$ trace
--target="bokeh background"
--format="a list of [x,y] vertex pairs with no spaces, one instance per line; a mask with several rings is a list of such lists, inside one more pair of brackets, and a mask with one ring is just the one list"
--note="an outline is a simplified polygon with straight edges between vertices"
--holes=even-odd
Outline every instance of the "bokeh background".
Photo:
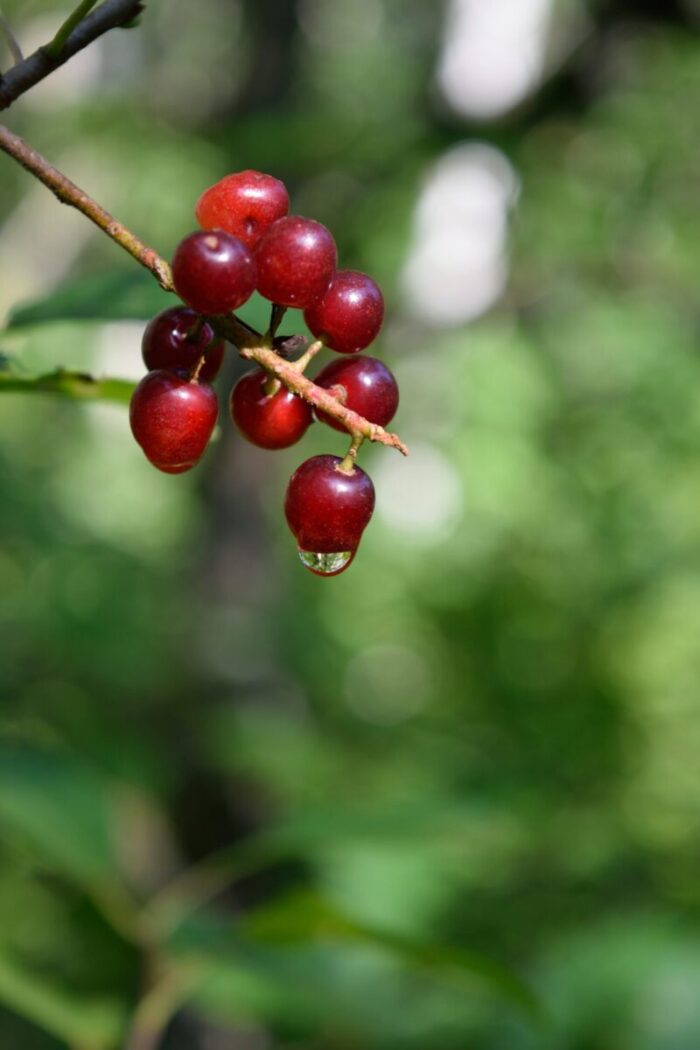
[[[295,209],[332,227],[345,265],[370,271],[385,288],[389,317],[375,351],[395,370],[403,396],[396,426],[413,450],[409,461],[386,449],[362,450],[378,491],[377,511],[350,572],[320,581],[301,568],[280,510],[288,474],[309,454],[343,451],[343,437],[316,424],[301,446],[275,456],[244,444],[221,413],[221,434],[200,468],[183,478],[158,475],[131,440],[124,404],[0,390],[0,1046],[25,1050],[450,1050],[696,1050],[700,1043],[700,312],[700,5],[694,0],[258,0],[152,1],[138,28],[113,32],[15,104],[5,120],[165,256],[193,226],[193,203],[202,189],[229,171],[254,166],[287,180]],[[139,378],[144,321],[168,302],[147,273],[5,157],[0,155],[0,380],[70,368],[132,380]],[[4,0],[3,11],[27,51],[50,38],[67,10],[50,0]],[[266,305],[253,300],[242,313],[264,326]],[[242,365],[231,353],[221,399]]]

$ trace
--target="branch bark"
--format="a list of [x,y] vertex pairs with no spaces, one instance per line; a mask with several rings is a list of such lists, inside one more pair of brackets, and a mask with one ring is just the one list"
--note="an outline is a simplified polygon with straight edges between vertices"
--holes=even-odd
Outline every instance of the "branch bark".
[[52,55],[45,47],[41,47],[31,55],[17,64],[0,79],[0,110],[5,109],[24,93],[49,75],[79,51],[113,28],[122,27],[133,19],[144,7],[142,0],[107,0],[81,21],[66,38],[58,54]]
[[4,126],[0,124],[0,149],[12,157],[53,192],[59,201],[75,208],[89,219],[140,263],[152,272],[164,290],[173,292],[172,275],[168,264],[154,250],[145,244],[106,210],[17,135]]

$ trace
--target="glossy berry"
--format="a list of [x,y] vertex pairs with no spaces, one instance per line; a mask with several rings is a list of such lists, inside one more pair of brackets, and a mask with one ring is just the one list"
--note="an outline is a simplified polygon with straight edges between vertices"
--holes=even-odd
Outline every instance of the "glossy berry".
[[195,213],[198,221],[204,229],[221,229],[237,237],[250,249],[255,248],[265,231],[273,222],[287,214],[289,206],[289,197],[284,183],[272,176],[252,170],[248,170],[228,175],[203,192],[196,205]]
[[376,337],[382,325],[384,313],[384,299],[378,286],[368,275],[355,271],[341,270],[336,272],[328,288],[321,299],[306,309],[304,316],[307,325],[312,333],[330,348],[342,353],[354,353],[362,350],[371,344]]
[[[306,460],[290,478],[285,500],[285,513],[288,524],[297,541],[300,552],[314,555],[345,554],[345,564],[337,567],[346,567],[359,544],[362,534],[372,515],[375,499],[374,487],[369,476],[356,465],[349,474],[340,470],[341,458],[330,455],[319,455]],[[322,567],[327,570],[333,563],[321,562]],[[302,558],[307,567],[317,566]],[[323,572],[324,576],[334,574],[337,570]]]
[[176,250],[172,265],[174,285],[178,295],[197,312],[209,315],[223,314],[236,309],[247,301],[256,286],[256,265],[251,252],[239,239],[223,231],[197,231],[184,239]]
[[218,406],[216,395],[212,387],[205,383],[194,382],[168,371],[158,370],[148,373],[137,386],[131,399],[130,420],[133,435],[152,464],[166,473],[181,473],[192,468],[204,453],[217,420]]
[[259,369],[255,369],[240,378],[231,392],[230,409],[233,421],[245,438],[257,446],[267,449],[282,449],[295,444],[303,435],[313,420],[310,406],[298,396],[281,387],[272,395],[266,393],[267,373]]
[[337,255],[335,243],[332,236],[326,227],[316,221],[297,216],[288,216],[278,220],[269,227],[259,244],[256,253],[258,272],[258,291],[265,297],[282,306],[303,309],[319,299],[327,289],[335,270]]
[[205,360],[198,377],[205,381],[212,381],[219,372],[224,357],[224,341],[216,338],[213,329],[192,310],[183,306],[165,309],[150,321],[144,332],[142,340],[142,353],[144,362],[149,371],[160,369],[187,374],[195,369],[203,353]]
[[[314,382],[325,389],[340,388],[334,392],[345,405],[371,422],[385,427],[395,415],[399,401],[399,389],[393,374],[379,359],[366,355],[359,355],[351,358],[338,358],[332,361],[315,377]],[[344,426],[328,414],[316,409],[316,415],[319,420],[340,431],[345,431]]]

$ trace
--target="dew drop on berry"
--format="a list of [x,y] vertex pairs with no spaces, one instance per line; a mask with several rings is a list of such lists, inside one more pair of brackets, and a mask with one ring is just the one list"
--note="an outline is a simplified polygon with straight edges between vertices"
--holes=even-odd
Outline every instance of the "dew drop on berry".
[[298,553],[302,564],[314,574],[322,576],[330,576],[337,575],[349,566],[355,556],[355,551],[323,553],[312,552],[299,549]]

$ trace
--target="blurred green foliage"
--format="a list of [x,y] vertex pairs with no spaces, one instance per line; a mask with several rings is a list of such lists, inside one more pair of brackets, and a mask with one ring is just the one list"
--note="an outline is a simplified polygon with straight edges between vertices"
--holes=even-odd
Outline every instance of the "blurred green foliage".
[[[14,107],[7,121],[166,256],[191,226],[195,196],[224,172],[255,166],[288,179],[295,207],[330,224],[345,264],[369,270],[384,284],[391,315],[377,350],[394,366],[403,392],[397,427],[415,451],[406,463],[383,448],[362,453],[378,486],[379,509],[350,572],[322,582],[299,567],[280,509],[286,477],[304,455],[343,449],[343,436],[315,427],[303,446],[276,457],[243,446],[222,417],[220,436],[200,470],[180,479],[155,474],[132,443],[122,405],[139,366],[139,331],[164,296],[116,247],[0,157],[0,309],[5,313],[0,378],[0,1045],[28,1050],[112,1050],[121,1046],[143,995],[164,1048],[342,1050],[460,1049],[695,1050],[699,1044],[700,594],[700,368],[696,290],[700,281],[700,61],[694,4],[581,4],[581,36],[529,101],[500,121],[469,125],[439,103],[432,80],[445,17],[441,6],[413,0],[241,2],[151,3],[138,29],[115,33]],[[456,143],[486,141],[508,158],[521,185],[510,228],[508,288],[494,310],[468,326],[427,327],[400,294],[415,205],[432,164]],[[65,14],[52,0],[12,0],[2,6],[21,40],[47,41]],[[119,377],[90,404],[91,383],[59,371]],[[253,324],[265,323],[260,300],[242,311]],[[71,394],[69,398],[12,393],[20,387]],[[231,361],[221,395],[240,366]]]

